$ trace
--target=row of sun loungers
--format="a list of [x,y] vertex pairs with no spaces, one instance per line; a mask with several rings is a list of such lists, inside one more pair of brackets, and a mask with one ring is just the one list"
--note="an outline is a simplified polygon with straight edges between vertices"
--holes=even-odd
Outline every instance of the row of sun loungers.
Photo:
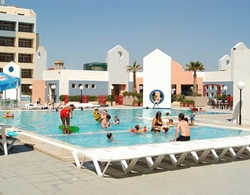
[[[216,161],[223,159],[225,155],[229,152],[232,158],[238,158],[245,151],[250,155],[250,136],[243,136],[245,137],[240,137],[220,138],[216,139],[200,140],[185,142],[174,142],[158,144],[141,145],[135,146],[107,148],[88,149],[78,150],[72,151],[76,166],[80,169],[86,161],[93,161],[96,171],[99,177],[103,177],[108,168],[112,162],[119,161],[121,164],[122,168],[125,173],[131,172],[139,159],[143,157],[146,161],[150,169],[156,169],[161,165],[162,161],[165,156],[169,156],[173,165],[177,166],[182,164],[188,154],[190,154],[196,163],[202,163],[210,152]],[[101,170],[100,163],[104,164],[104,168]]]

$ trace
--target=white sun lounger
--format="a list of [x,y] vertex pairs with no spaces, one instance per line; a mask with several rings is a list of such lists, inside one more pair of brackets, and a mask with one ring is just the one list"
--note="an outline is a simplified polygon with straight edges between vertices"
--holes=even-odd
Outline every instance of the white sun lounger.
[[[120,161],[122,168],[125,173],[131,172],[136,163],[141,156],[140,156],[136,150],[130,149],[126,147],[116,147],[118,148],[102,149],[88,149],[84,150],[72,151],[73,156],[77,167],[80,168],[82,167],[84,162],[89,161],[93,161],[96,171],[99,177],[103,177],[107,169],[111,162]],[[100,167],[99,162],[104,162],[105,164],[103,171],[102,171]],[[83,157],[81,162],[80,163],[79,156]],[[126,162],[129,161],[129,163]]]
[[[193,157],[196,162],[201,162],[210,151],[210,147],[204,146],[204,144],[193,143],[187,142],[171,142],[173,143],[160,144],[144,145],[128,147],[120,147],[104,149],[88,149],[84,150],[72,151],[73,156],[77,167],[80,169],[85,161],[93,161],[98,176],[103,177],[108,167],[112,161],[120,161],[122,168],[125,173],[128,173],[132,171],[139,158],[145,158],[148,164],[150,169],[155,169],[158,167],[165,155],[169,155],[172,161],[173,165],[177,166],[181,164],[189,152]],[[98,162],[103,162],[107,164],[105,166],[102,172]],[[202,155],[199,158],[195,151],[203,151]],[[181,154],[177,161],[176,154]],[[79,155],[82,159],[82,161],[79,160]],[[156,157],[154,161],[152,157]]]
[[[222,138],[214,139],[202,140],[203,143],[207,145],[211,147],[212,147],[211,152],[215,160],[219,161],[219,160],[223,159],[227,152],[229,152],[232,157],[235,158],[239,157],[245,150],[249,149],[250,141],[250,140],[241,138],[239,137],[234,137],[230,138]],[[239,149],[236,153],[234,149],[235,148],[239,148]],[[218,150],[221,150],[220,154],[219,152],[218,154]]]
[[[101,105],[96,105],[89,102],[90,103],[74,103],[74,105],[75,107],[80,109],[81,108],[99,108],[100,106]],[[70,104],[67,104],[68,107]]]

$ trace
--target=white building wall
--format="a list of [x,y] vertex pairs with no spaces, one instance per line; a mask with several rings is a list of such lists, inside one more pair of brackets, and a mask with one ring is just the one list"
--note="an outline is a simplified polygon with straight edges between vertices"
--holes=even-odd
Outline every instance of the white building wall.
[[71,70],[63,69],[65,70],[59,69],[61,70],[52,70],[44,71],[43,76],[45,81],[54,80],[58,80],[59,82],[59,94],[69,94],[69,82],[70,80],[85,81],[105,81],[105,83],[108,79],[108,73],[105,71],[96,71],[76,70]]
[[47,53],[46,49],[42,46],[39,46],[39,47],[36,53],[36,67],[34,75],[34,79],[37,80],[42,80],[43,78],[43,71],[46,70],[47,62]]
[[218,82],[227,81],[231,81],[231,72],[229,71],[212,71],[210,72],[197,72],[197,76],[199,77],[203,77],[203,82]]
[[155,90],[161,90],[164,95],[164,100],[159,104],[159,108],[171,108],[171,57],[167,55],[160,50],[158,49],[157,49],[152,52],[143,58],[143,70],[144,74],[143,83],[143,107],[151,107],[153,106],[153,102],[151,100],[150,94]]
[[228,55],[226,55],[222,57],[219,61],[219,71],[230,71],[231,69],[231,64],[230,66],[231,61],[231,57]]
[[[107,86],[110,86],[114,84],[123,84],[127,86],[126,92],[127,90],[128,92],[128,82],[129,76],[127,72],[126,71],[126,66],[130,65],[129,64],[129,54],[122,46],[118,45],[117,46],[113,48],[107,52],[107,59],[106,59],[108,67],[108,75],[109,85]],[[110,95],[111,91],[110,89],[109,89],[107,89]]]
[[233,94],[234,100],[233,105],[234,103],[233,110],[233,119],[238,122],[239,110],[240,96],[240,92],[237,86],[238,81],[242,81],[245,83],[245,87],[242,91],[242,113],[241,111],[242,117],[242,124],[250,124],[250,118],[249,111],[250,103],[249,99],[250,95],[250,65],[250,49],[248,49],[243,43],[239,43],[231,49],[232,65],[232,72],[234,84],[234,89]]

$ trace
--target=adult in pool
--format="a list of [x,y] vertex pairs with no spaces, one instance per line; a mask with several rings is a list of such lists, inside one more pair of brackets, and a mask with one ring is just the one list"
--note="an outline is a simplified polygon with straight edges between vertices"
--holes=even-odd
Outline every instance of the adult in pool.
[[62,122],[62,128],[63,134],[71,134],[70,127],[70,119],[74,118],[73,117],[73,111],[75,108],[76,107],[72,104],[69,104],[71,105],[63,108],[62,109],[60,112],[60,118]]

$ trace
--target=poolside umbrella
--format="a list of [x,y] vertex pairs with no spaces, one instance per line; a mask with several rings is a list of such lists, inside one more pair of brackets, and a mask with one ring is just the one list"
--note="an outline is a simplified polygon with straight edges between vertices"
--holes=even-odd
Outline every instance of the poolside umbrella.
[[[2,72],[0,72],[0,90],[1,92],[6,90],[13,89],[14,89],[20,86],[20,78],[15,77],[4,73]],[[5,95],[5,105],[6,103],[6,92],[4,93]]]
[[6,74],[2,72],[0,72],[0,91],[8,90],[9,89],[13,89],[19,86],[20,86],[20,78],[14,77],[10,75]]

